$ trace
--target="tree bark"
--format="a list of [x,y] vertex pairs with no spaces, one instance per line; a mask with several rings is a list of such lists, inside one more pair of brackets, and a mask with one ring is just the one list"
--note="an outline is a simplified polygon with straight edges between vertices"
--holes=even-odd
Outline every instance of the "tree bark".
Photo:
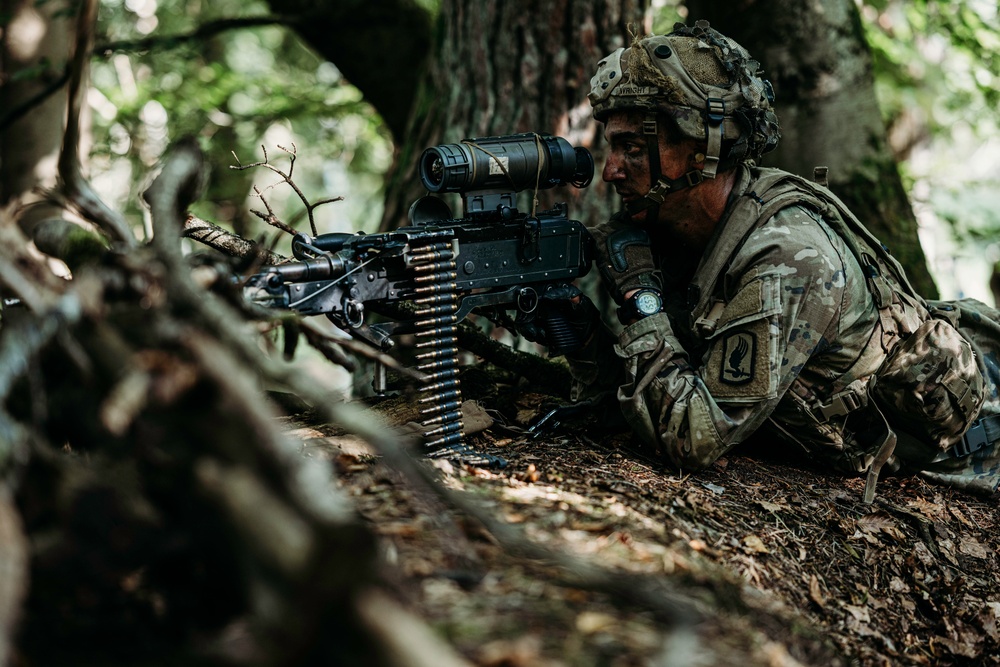
[[[294,24],[300,35],[319,53],[333,62],[351,83],[357,87],[385,121],[396,142],[396,157],[387,179],[385,208],[381,225],[382,232],[406,224],[409,205],[423,193],[416,172],[416,162],[424,148],[467,138],[532,131],[558,135],[593,151],[596,165],[603,164],[603,139],[586,100],[590,79],[598,59],[628,42],[628,33],[648,30],[648,0],[529,0],[475,2],[468,0],[443,0],[435,26],[429,13],[411,0],[395,0],[385,3],[342,2],[329,4],[295,0],[290,3],[271,3],[274,10],[300,17]],[[605,221],[619,201],[598,179],[590,188],[576,193],[564,188],[540,197],[542,205],[568,200],[573,216],[588,224]]]
[[[387,180],[385,209],[381,226],[384,231],[407,223],[406,214],[411,202],[424,193],[416,177],[416,165],[421,152],[428,147],[469,138],[531,131],[563,136],[573,144],[591,149],[599,169],[604,159],[602,131],[592,118],[587,96],[591,76],[598,60],[614,49],[627,43],[629,30],[641,31],[649,0],[546,0],[478,3],[465,0],[444,0],[439,14],[435,47],[410,109],[408,130],[397,146],[396,159]],[[590,187],[579,191],[560,187],[539,197],[544,206],[560,200],[569,202],[571,216],[589,225],[604,221],[619,201],[598,177]]]
[[821,3],[771,0],[688,0],[689,22],[705,18],[719,31],[736,40],[760,61],[775,90],[782,137],[777,150],[764,157],[764,162],[811,179],[814,166],[829,166],[829,186],[889,248],[905,268],[915,288],[926,297],[938,296],[917,233],[917,223],[889,146],[874,87],[871,53],[865,38],[858,8],[853,0],[833,0]]

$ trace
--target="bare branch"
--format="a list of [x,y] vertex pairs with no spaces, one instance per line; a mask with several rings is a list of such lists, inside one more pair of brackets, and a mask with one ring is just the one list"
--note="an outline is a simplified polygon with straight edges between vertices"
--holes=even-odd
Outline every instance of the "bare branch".
[[339,202],[344,200],[344,196],[337,196],[333,197],[322,199],[316,202],[312,205],[314,209],[322,205],[329,203]]
[[57,78],[51,80],[36,94],[15,107],[10,109],[0,117],[0,132],[3,132],[20,119],[24,117],[63,87],[70,79],[70,69],[68,65]]
[[[258,187],[254,186],[253,188],[256,195],[262,202],[267,210],[266,214],[251,208],[252,213],[268,224],[277,228],[291,235],[295,235],[297,233],[294,228],[280,220],[274,212]],[[269,188],[274,186],[267,186]]]
[[149,204],[154,228],[152,243],[158,250],[170,269],[183,273],[179,241],[185,221],[187,207],[196,195],[197,185],[200,181],[204,163],[203,155],[195,139],[187,138],[179,141],[164,161],[161,172],[142,195]]
[[309,200],[293,180],[294,167],[297,156],[297,148],[293,142],[291,150],[281,145],[277,147],[289,156],[289,166],[287,172],[282,170],[270,163],[265,146],[261,146],[264,156],[264,160],[244,165],[233,152],[237,165],[230,165],[230,169],[241,171],[246,169],[262,167],[274,172],[282,178],[280,182],[269,185],[265,190],[275,187],[283,183],[290,186],[304,206],[304,211],[297,214],[293,217],[291,224],[285,224],[278,219],[258,188],[254,185],[254,191],[264,204],[268,211],[266,215],[258,211],[251,211],[267,223],[293,235],[297,233],[293,228],[295,223],[301,219],[303,214],[308,216],[312,236],[318,235],[314,214],[314,210],[324,204],[343,200],[343,197],[333,197],[322,199],[314,203]]
[[293,176],[294,167],[297,154],[297,149],[293,141],[292,145],[292,149],[290,150],[280,145],[276,146],[281,150],[288,154],[290,162],[288,174],[288,179],[291,180]]
[[226,31],[274,25],[285,26],[289,25],[292,21],[290,17],[278,15],[218,19],[204,23],[190,32],[163,36],[151,36],[140,39],[115,41],[99,44],[95,49],[95,53],[106,57],[121,51],[133,51],[140,52],[156,49],[166,49],[175,48],[192,41],[204,40]]
[[314,324],[308,320],[303,320],[300,325],[310,344],[316,347],[319,342],[326,341],[350,351],[359,356],[381,363],[388,368],[419,381],[424,379],[424,374],[416,370],[403,365],[394,358],[376,349],[369,344],[347,338],[334,337],[321,330]]
[[[312,210],[314,210],[320,206],[329,203],[339,202],[344,200],[344,196],[336,196],[320,200],[312,204]],[[306,209],[295,214],[290,220],[289,225],[293,227],[308,213]]]

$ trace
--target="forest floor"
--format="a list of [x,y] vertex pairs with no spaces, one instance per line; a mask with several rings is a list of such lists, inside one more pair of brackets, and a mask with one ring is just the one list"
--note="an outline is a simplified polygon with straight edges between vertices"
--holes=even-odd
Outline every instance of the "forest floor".
[[[1000,665],[1000,501],[936,486],[913,476],[881,478],[873,505],[861,503],[863,480],[830,475],[745,453],[733,453],[702,473],[682,476],[638,455],[627,432],[602,436],[591,415],[537,439],[522,432],[552,398],[519,390],[490,428],[467,439],[476,449],[502,456],[509,464],[500,471],[430,459],[442,484],[519,531],[522,540],[556,556],[546,559],[499,538],[466,512],[403,478],[358,440],[330,427],[295,421],[305,456],[331,457],[339,471],[339,481],[380,540],[382,578],[391,594],[408,610],[426,622],[468,663],[491,667],[678,665]],[[602,576],[580,575],[579,568],[599,567]]]

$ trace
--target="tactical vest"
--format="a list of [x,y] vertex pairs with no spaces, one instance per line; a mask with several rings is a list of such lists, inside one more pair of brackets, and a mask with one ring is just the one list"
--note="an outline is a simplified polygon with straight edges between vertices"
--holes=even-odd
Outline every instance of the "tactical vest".
[[[833,391],[822,395],[796,377],[787,395],[801,412],[809,416],[832,449],[815,454],[836,454],[859,473],[867,473],[864,500],[871,503],[879,471],[893,454],[899,430],[943,452],[960,440],[977,415],[984,399],[983,379],[970,345],[958,331],[947,310],[932,309],[913,289],[901,266],[837,196],[819,184],[780,170],[753,168],[747,190],[734,203],[721,234],[715,236],[691,283],[692,325],[703,336],[711,335],[730,297],[725,282],[728,269],[749,235],[783,208],[801,206],[816,212],[845,243],[861,268],[879,317],[870,344],[836,382]],[[791,440],[813,449],[772,418],[769,425]],[[844,427],[830,427],[834,421]]]

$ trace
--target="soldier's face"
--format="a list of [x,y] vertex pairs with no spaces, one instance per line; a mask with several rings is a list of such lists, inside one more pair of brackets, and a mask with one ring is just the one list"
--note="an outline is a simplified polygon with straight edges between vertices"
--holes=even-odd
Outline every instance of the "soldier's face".
[[[641,199],[648,193],[653,183],[650,171],[647,139],[642,132],[643,115],[635,112],[615,112],[608,117],[605,127],[605,137],[609,144],[609,151],[602,176],[604,181],[612,185],[625,204]],[[693,152],[689,142],[670,142],[666,136],[666,132],[661,129],[658,139],[661,173],[669,178],[677,178],[689,171]],[[632,216],[634,222],[644,222],[648,211],[642,211]],[[684,190],[669,194],[664,202],[684,196]],[[661,218],[669,207],[660,206]]]

